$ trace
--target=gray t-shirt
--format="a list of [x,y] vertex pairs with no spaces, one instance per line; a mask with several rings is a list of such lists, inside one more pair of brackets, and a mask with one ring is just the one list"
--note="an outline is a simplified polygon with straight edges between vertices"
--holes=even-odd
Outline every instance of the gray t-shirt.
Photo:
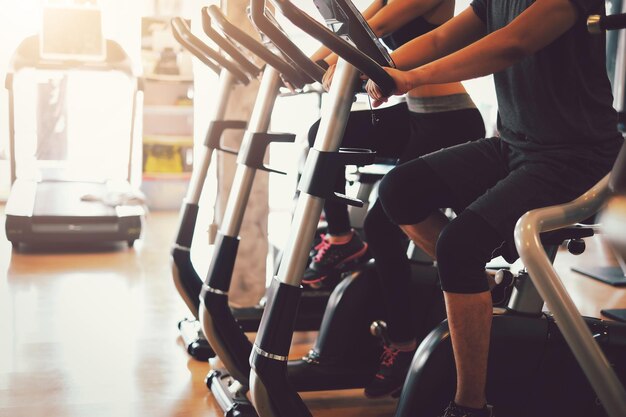
[[[613,98],[610,83],[606,72],[605,55],[605,36],[589,35],[586,26],[586,18],[590,14],[604,11],[604,0],[571,0],[579,10],[579,17],[575,25],[549,45],[502,71],[494,74],[499,112],[498,124],[501,136],[504,141],[521,149],[534,150],[587,148],[591,145],[612,147],[622,139],[617,130],[617,114],[612,106]],[[488,34],[505,26],[533,4],[534,0],[473,0],[471,6],[478,17],[486,24]]]

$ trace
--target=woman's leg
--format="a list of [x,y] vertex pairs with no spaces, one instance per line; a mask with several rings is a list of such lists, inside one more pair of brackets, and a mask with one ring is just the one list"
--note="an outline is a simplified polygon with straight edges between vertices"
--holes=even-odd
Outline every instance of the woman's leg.
[[[349,117],[341,147],[348,148],[363,148],[375,150],[378,155],[385,157],[399,158],[406,146],[409,135],[408,111],[405,103],[401,103],[394,106],[376,110],[376,114],[379,120],[376,125],[372,125],[372,117],[371,112],[366,110],[351,112]],[[324,211],[328,224],[328,233],[334,236],[346,235],[351,232],[351,227],[346,204],[332,199],[326,199],[324,207]],[[335,184],[334,190],[344,195],[346,179],[343,170],[333,180]],[[308,135],[309,145],[313,146],[319,127],[319,120],[311,128]]]
[[[316,247],[317,251],[310,265],[304,275],[303,282],[309,284],[316,284],[323,280],[329,274],[335,271],[340,271],[364,256],[367,252],[367,247],[352,230],[346,204],[337,200],[327,199],[325,203],[324,210],[328,226],[328,232],[321,244]],[[355,148],[368,148],[376,151],[378,155],[385,157],[398,158],[405,148],[409,135],[409,123],[407,105],[403,103],[394,106],[376,111],[379,121],[373,126],[371,111],[351,112],[342,143],[342,147]],[[335,179],[335,191],[345,194],[345,177],[342,170]],[[317,122],[309,131],[309,144],[313,144],[319,126]]]

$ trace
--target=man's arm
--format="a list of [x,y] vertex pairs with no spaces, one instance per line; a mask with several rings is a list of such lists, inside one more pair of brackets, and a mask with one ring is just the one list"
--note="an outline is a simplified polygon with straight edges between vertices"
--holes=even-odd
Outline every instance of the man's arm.
[[[468,46],[440,59],[407,72],[392,70],[388,71],[396,82],[395,94],[402,94],[420,85],[446,83],[466,80],[494,73],[504,69],[550,44],[573,26],[578,16],[578,8],[569,0],[536,0],[532,5],[505,27],[486,36]],[[376,105],[386,101],[375,84],[369,81],[367,88]],[[477,16],[471,17],[472,10],[467,10],[461,15],[468,21],[474,20],[474,25],[483,24]],[[434,56],[449,43],[432,46],[427,52]]]
[[467,47],[443,58],[410,71],[411,83],[417,85],[443,83],[471,79],[500,71],[512,65],[525,57],[533,54],[551,43],[572,27],[578,17],[578,10],[570,0],[537,0],[506,27],[492,33]]
[[410,70],[445,56],[462,48],[474,42],[486,34],[486,27],[470,7],[432,31],[426,34],[414,39],[392,52],[391,56],[398,69]]

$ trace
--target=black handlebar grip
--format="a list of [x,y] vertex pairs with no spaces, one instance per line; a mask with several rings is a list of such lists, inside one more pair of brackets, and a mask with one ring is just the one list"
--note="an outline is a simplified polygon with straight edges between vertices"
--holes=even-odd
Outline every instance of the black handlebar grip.
[[[349,43],[312,18],[295,6],[288,0],[273,0],[273,2],[285,17],[302,30],[321,42],[332,51],[358,69],[378,85],[383,95],[389,96],[395,88],[395,82],[383,68],[371,58]],[[263,0],[251,0],[253,2]]]
[[301,78],[297,70],[293,67],[281,57],[272,52],[261,43],[228,21],[217,6],[211,4],[206,11],[211,17],[218,28],[227,36],[262,60],[268,65],[274,68],[278,71],[288,80],[298,87],[302,87],[305,83],[301,81]]
[[175,17],[171,19],[171,24],[174,36],[178,42],[188,50],[202,62],[218,74],[221,72],[220,67],[232,73],[239,82],[245,85],[249,83],[248,77],[235,63],[225,58],[211,48],[191,33],[190,29],[186,22],[181,17]]
[[278,28],[265,16],[265,0],[251,0],[250,4],[251,18],[253,22],[261,32],[262,32],[290,59],[304,72],[315,81],[322,82],[323,75],[325,74],[325,70],[309,58]]
[[214,29],[211,24],[211,18],[208,13],[208,7],[202,7],[202,25],[204,33],[212,40],[229,56],[251,75],[256,76],[261,72],[261,68],[258,67],[246,57],[242,54],[240,50],[227,39],[225,38]]

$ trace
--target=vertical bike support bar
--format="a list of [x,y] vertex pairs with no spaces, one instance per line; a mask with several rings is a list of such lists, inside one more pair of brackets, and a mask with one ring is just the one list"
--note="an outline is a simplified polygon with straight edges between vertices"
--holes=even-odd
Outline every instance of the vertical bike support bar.
[[[349,115],[354,93],[353,88],[356,84],[356,70],[345,61],[341,60],[341,67],[338,62],[333,84],[338,86],[330,89],[329,103],[323,110],[319,128],[313,148],[322,152],[333,152],[338,150],[341,143]],[[314,235],[324,202],[324,199],[304,194],[299,200],[292,224],[292,231],[285,246],[285,257],[278,272],[277,280],[292,286],[299,286],[308,256],[301,256],[305,251],[301,249],[305,246],[307,254]],[[304,168],[304,173],[315,169],[308,160]]]
[[[287,380],[287,359],[300,297],[302,273],[306,265],[309,251],[325,199],[303,193],[299,198],[284,253],[285,255],[280,265],[277,277],[273,279],[268,294],[268,299],[250,359],[251,368],[250,381],[251,397],[257,411],[261,417],[311,417],[310,413],[300,397]],[[340,58],[338,62],[327,105],[323,109],[321,121],[314,145],[314,149],[324,152],[332,152],[338,150],[343,137],[351,106],[358,77],[358,70]],[[311,158],[307,158],[304,170],[305,173],[315,169],[311,164]]]
[[[240,164],[238,164],[227,204],[225,211],[221,229],[221,233],[227,236],[236,237],[239,233],[246,205],[248,200],[255,174],[256,169]],[[264,72],[259,90],[249,124],[242,143],[242,147],[246,146],[245,142],[249,140],[254,133],[261,132],[267,132],[272,112],[281,82],[278,71],[272,67],[268,67]]]
[[601,34],[608,30],[617,30],[621,29],[618,35],[613,85],[614,97],[614,107],[618,112],[619,122],[619,128],[622,132],[626,132],[626,33],[626,6],[626,2],[622,2],[622,13],[618,14],[605,16],[601,15],[592,15],[588,17],[587,22],[588,31],[593,34]]
[[[200,159],[201,164],[198,168],[193,170],[188,192],[185,199],[187,203],[197,204],[199,201],[210,163],[213,149],[203,145],[201,152],[202,152]],[[235,84],[236,80],[232,73],[225,69],[223,69],[220,74],[217,94],[212,116],[208,119],[212,121],[223,120],[225,116],[227,106],[232,89]]]
[[[217,238],[212,259],[200,295],[200,305],[199,316],[203,331],[209,343],[232,376],[243,383],[247,382],[249,369],[245,360],[250,350],[249,342],[240,330],[226,304],[239,242],[239,233],[257,169],[243,164],[238,160],[236,172],[228,198],[223,220]],[[247,143],[255,138],[255,133],[267,132],[273,107],[276,100],[281,82],[278,71],[272,67],[265,68],[249,124],[241,145],[242,151],[251,146]],[[231,338],[224,336],[226,333],[237,336]],[[222,313],[221,319],[217,313]]]
[[[297,204],[291,229],[277,276],[271,283],[265,308],[250,358],[250,391],[252,400],[260,417],[311,417],[311,413],[287,379],[287,362],[301,290],[300,284],[307,260],[309,250],[324,203],[324,198],[302,193]],[[313,149],[319,152],[336,152],[341,144],[359,77],[359,71],[353,62],[349,63],[347,58],[357,57],[361,71],[374,79],[385,92],[390,93],[394,86],[393,80],[376,62],[322,26],[315,22],[315,26],[326,47],[341,45],[337,50],[339,57],[328,100],[325,104]],[[267,19],[264,15],[264,0],[251,0],[252,20],[271,39],[271,25],[267,25]],[[297,9],[287,1],[275,1],[287,18],[306,31],[310,22],[292,9]],[[307,158],[303,178],[315,171],[315,158]],[[279,39],[273,39],[278,48],[282,48]],[[374,39],[363,39],[364,43],[368,41],[375,43]],[[282,51],[293,59],[288,50]]]
[[13,83],[14,79],[14,75],[11,71],[6,75],[5,82],[5,87],[8,91],[9,109],[9,136],[10,158],[10,175],[11,184],[12,186],[16,179],[16,168],[15,145],[15,126],[14,117],[15,107],[14,88]]
[[521,258],[535,286],[551,311],[560,330],[607,412],[612,417],[622,417],[626,415],[626,392],[594,338],[545,253],[539,236],[541,232],[552,230],[579,222],[594,214],[602,207],[608,196],[608,174],[601,181],[579,198],[569,203],[530,211],[520,218],[515,229],[515,243]]

